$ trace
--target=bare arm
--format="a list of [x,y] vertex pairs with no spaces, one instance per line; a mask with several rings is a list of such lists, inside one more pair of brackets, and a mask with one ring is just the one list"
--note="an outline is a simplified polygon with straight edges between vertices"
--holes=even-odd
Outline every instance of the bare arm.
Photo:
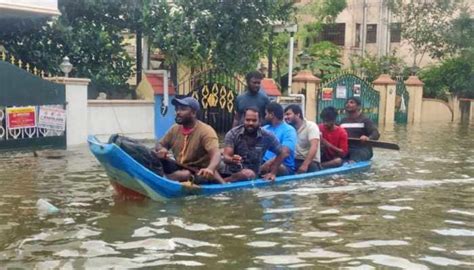
[[221,160],[220,152],[218,148],[217,148],[210,150],[208,153],[210,160],[210,162],[207,168],[215,172],[219,165]]
[[223,159],[224,163],[229,164],[234,164],[238,165],[241,164],[242,159],[243,158],[239,155],[234,154],[234,150],[233,147],[226,146],[224,149],[223,155]]
[[271,168],[270,172],[264,175],[263,178],[267,179],[268,180],[275,180],[277,172],[279,167],[282,163],[284,159],[290,155],[290,150],[288,147],[284,146],[283,146],[280,153],[276,158],[272,159]]
[[365,125],[367,129],[368,134],[368,139],[373,140],[378,140],[380,136],[379,132],[377,128],[373,122],[369,119],[368,118],[365,122]]
[[318,151],[319,139],[313,139],[311,140],[310,141],[310,148],[306,157],[301,166],[297,169],[299,173],[302,173],[307,172],[309,166],[314,159]]
[[207,152],[209,153],[208,154],[210,159],[210,162],[207,168],[201,168],[197,173],[197,175],[203,176],[209,179],[214,177],[216,179],[220,182],[222,183],[224,181],[218,180],[221,178],[219,173],[217,171],[221,158],[220,156],[220,152],[218,148],[214,148]]
[[163,146],[160,142],[157,142],[155,145],[155,149],[153,151],[156,156],[161,159],[167,159],[168,149]]
[[[326,140],[327,139],[322,138],[321,141],[322,144],[326,147],[333,150],[337,153],[339,157],[344,157],[346,153],[345,152],[344,150],[335,146]],[[347,141],[347,139],[345,140]],[[346,143],[347,146],[347,142]]]

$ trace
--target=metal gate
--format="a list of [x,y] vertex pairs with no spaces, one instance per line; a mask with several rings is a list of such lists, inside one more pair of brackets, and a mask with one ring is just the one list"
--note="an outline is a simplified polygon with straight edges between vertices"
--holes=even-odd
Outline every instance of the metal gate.
[[[14,150],[26,148],[66,148],[65,113],[65,86],[63,85],[50,82],[32,74],[10,63],[0,60],[0,150]],[[63,122],[63,126],[43,125],[37,125],[49,121],[46,119],[50,119],[49,124],[54,123]],[[23,65],[19,62],[20,67]]]
[[318,123],[322,122],[320,115],[321,111],[326,107],[331,106],[335,107],[338,112],[337,122],[340,122],[344,115],[344,109],[347,98],[355,96],[360,98],[362,103],[362,112],[375,123],[378,123],[380,93],[374,89],[370,83],[351,73],[344,73],[334,77],[328,81],[323,83],[318,93],[317,112],[317,119]]
[[178,93],[194,97],[200,102],[201,108],[198,118],[202,121],[210,125],[220,134],[224,134],[231,129],[234,115],[234,110],[235,100],[239,92],[245,89],[245,85],[241,80],[234,76],[212,70],[193,75],[195,76],[181,83],[178,87]]
[[397,78],[396,91],[395,113],[395,122],[399,124],[406,124],[407,122],[408,114],[409,94],[406,88],[403,78]]

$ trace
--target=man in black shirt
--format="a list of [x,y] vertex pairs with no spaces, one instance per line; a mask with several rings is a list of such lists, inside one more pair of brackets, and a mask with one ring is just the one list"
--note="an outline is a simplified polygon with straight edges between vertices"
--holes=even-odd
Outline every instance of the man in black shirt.
[[373,121],[361,113],[361,102],[359,98],[355,97],[352,97],[347,100],[345,105],[346,117],[342,119],[340,126],[346,129],[349,138],[359,138],[361,142],[349,140],[349,154],[348,156],[349,160],[358,161],[370,160],[373,155],[372,147],[364,143],[369,140],[378,140],[380,136],[379,132]]
[[277,173],[278,169],[287,155],[284,152],[277,138],[271,133],[261,128],[259,123],[260,119],[258,109],[259,108],[251,107],[244,110],[244,124],[233,128],[225,136],[224,145],[223,160],[226,165],[223,169],[223,174],[227,176],[224,180],[230,182],[253,179],[260,175],[260,169],[264,153],[268,150],[278,155],[271,166],[270,171],[261,176],[268,180],[274,180]]

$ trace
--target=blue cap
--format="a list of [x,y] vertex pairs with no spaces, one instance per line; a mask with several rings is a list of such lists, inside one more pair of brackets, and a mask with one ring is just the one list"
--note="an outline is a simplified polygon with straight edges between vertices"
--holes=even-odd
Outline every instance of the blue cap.
[[192,109],[196,111],[196,112],[200,110],[200,106],[198,101],[195,98],[191,97],[187,97],[180,99],[174,98],[171,103],[175,106],[179,105],[184,106],[190,107]]

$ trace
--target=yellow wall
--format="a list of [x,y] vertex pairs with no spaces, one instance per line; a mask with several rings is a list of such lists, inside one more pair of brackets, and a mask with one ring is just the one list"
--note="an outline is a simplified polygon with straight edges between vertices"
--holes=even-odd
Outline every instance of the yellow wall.
[[447,103],[443,101],[434,99],[430,99],[424,98],[423,100],[422,107],[421,122],[452,122],[452,112]]

